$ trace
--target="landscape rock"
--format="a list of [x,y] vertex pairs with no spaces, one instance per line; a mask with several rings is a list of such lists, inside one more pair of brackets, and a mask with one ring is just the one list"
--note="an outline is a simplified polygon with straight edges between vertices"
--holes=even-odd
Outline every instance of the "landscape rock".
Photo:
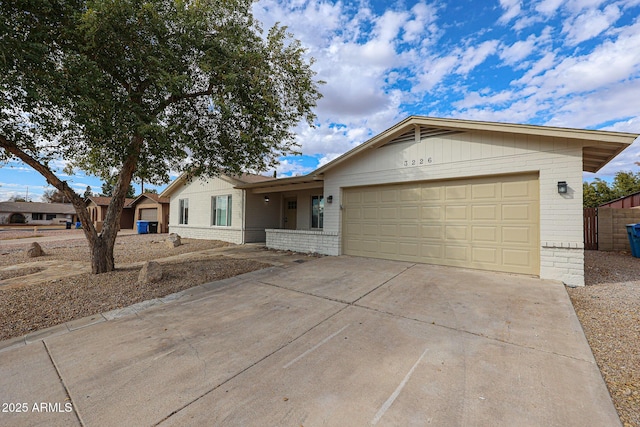
[[181,237],[176,233],[171,233],[168,237],[167,236],[166,245],[171,248],[177,247],[181,245]]
[[29,258],[33,258],[43,256],[44,252],[42,248],[37,242],[32,242],[28,249],[26,253]]
[[143,266],[139,274],[138,279],[138,283],[153,283],[158,282],[162,279],[163,273],[162,268],[160,264],[154,261],[147,261]]

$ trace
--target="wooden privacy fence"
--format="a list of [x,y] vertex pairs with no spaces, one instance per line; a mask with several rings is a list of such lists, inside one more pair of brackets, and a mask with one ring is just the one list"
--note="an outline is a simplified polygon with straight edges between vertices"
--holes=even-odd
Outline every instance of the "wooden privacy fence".
[[584,213],[583,217],[584,225],[584,245],[585,249],[590,250],[598,250],[598,221],[597,217],[598,213],[598,208],[584,208]]

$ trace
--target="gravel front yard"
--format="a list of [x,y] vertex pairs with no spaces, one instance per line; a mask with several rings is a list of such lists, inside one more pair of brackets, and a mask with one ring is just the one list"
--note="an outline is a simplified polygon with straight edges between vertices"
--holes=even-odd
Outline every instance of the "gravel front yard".
[[640,427],[640,258],[633,258],[630,254],[595,251],[585,251],[585,287],[567,289],[586,336],[624,426]]
[[[2,289],[0,284],[0,340],[8,339],[83,317],[125,307],[143,301],[168,295],[197,285],[227,278],[270,266],[253,260],[234,259],[222,256],[167,264],[163,264],[163,279],[158,283],[143,285],[136,283],[140,268],[118,268],[118,265],[160,258],[230,245],[224,242],[188,239],[183,239],[183,245],[170,249],[163,243],[166,235],[149,235],[119,235],[115,249],[116,271],[99,275],[83,274],[18,288]],[[89,262],[90,256],[86,240],[70,240],[54,242],[41,243],[46,255],[36,259],[27,258],[23,252],[28,245],[0,249],[0,266],[18,265],[25,262],[57,260]],[[37,266],[0,273],[0,280],[38,272]]]

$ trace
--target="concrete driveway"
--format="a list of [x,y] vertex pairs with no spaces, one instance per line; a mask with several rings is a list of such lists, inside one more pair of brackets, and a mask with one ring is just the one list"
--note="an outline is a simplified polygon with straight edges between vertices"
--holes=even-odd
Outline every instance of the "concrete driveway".
[[[200,287],[180,299],[127,316],[0,352],[1,403],[0,425],[95,426],[271,425],[284,426],[348,425],[523,426],[617,426],[619,420],[563,285],[528,277],[408,263],[349,257],[324,257],[286,268],[272,268]],[[27,412],[16,413],[16,403]]]

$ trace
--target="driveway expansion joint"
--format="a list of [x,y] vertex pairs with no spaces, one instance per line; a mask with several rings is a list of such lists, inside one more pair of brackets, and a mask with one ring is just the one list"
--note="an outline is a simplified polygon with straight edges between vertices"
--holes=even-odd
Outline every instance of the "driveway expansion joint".
[[43,338],[42,343],[49,358],[55,370],[61,384],[69,401],[72,405],[73,411],[78,421],[82,427],[86,426],[85,425],[78,411],[78,407],[74,403],[68,388],[61,373],[59,368],[56,363],[45,340]]

